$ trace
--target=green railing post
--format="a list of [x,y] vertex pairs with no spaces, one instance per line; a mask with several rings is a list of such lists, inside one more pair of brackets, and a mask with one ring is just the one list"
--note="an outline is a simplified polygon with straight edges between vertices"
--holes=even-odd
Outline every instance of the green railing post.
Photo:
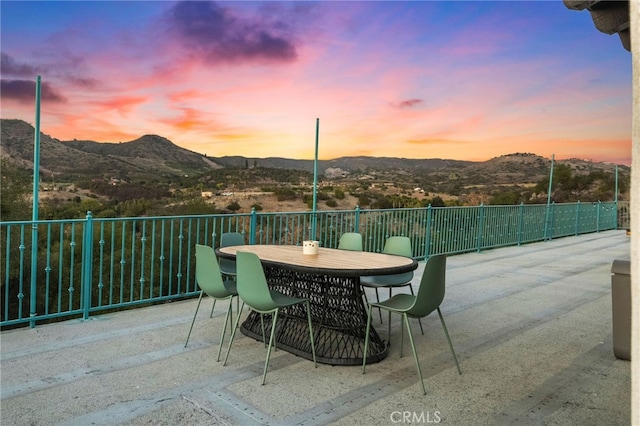
[[548,238],[549,240],[553,239],[553,238],[555,234],[555,222],[556,224],[555,217],[555,201],[552,201],[550,206],[549,215],[549,224],[550,222],[549,230],[549,234],[550,234]]
[[354,210],[354,232],[359,232],[360,211],[359,205],[356,205],[355,209]]
[[82,284],[81,289],[83,297],[83,319],[88,320],[90,315],[92,294],[91,294],[93,255],[93,232],[92,211],[87,211],[86,220],[84,228],[82,250],[83,254],[82,259],[82,277],[81,275]]
[[482,243],[483,239],[484,219],[484,211],[485,207],[483,203],[479,206],[478,232],[477,233],[477,252],[480,252],[481,250]]
[[551,159],[551,166],[550,170],[548,190],[547,197],[547,206],[545,219],[543,240],[545,241],[552,238],[548,238],[548,234],[550,222],[550,208],[552,191],[553,183],[554,161],[554,153]]
[[601,201],[598,201],[596,215],[596,232],[600,232],[600,227],[601,205]]
[[580,208],[580,202],[579,200],[576,204],[575,223],[575,235],[577,236],[579,233],[579,226]]
[[318,181],[318,157],[319,135],[319,118],[317,118],[316,121],[315,147],[314,168],[314,174],[312,202],[312,211],[313,211],[311,227],[311,233],[310,240],[317,240],[317,203]]
[[257,231],[257,213],[254,207],[253,209],[252,207],[250,221],[249,239],[249,243],[250,245],[254,245],[256,240],[255,236]]
[[35,328],[35,319],[37,315],[36,305],[37,303],[37,264],[38,230],[38,226],[36,222],[33,222],[32,227],[32,239],[31,262],[30,291],[30,307],[29,305],[30,313],[30,327]]
[[519,208],[519,215],[518,230],[517,245],[520,246],[522,242],[522,238],[524,223],[524,204],[525,203],[521,202]]
[[37,316],[36,305],[37,301],[36,297],[37,293],[37,259],[38,237],[38,227],[37,222],[39,215],[39,179],[40,157],[40,116],[41,94],[41,76],[37,76],[36,83],[35,106],[35,122],[34,145],[33,187],[32,206],[32,239],[30,297],[30,327],[35,328],[35,317]]
[[424,259],[428,259],[430,250],[431,231],[432,215],[433,209],[431,204],[430,203],[427,207],[427,214],[426,229],[425,244]]

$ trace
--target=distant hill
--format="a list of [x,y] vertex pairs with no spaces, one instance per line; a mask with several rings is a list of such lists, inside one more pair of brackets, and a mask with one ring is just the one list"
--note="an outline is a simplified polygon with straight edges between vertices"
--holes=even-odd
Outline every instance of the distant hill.
[[[219,168],[243,168],[256,166],[264,168],[291,169],[313,172],[313,160],[303,160],[274,157],[260,158],[237,156],[208,157],[180,147],[163,137],[155,135],[146,135],[130,142],[108,143],[80,140],[62,141],[41,133],[40,146],[40,173],[73,179],[110,176],[122,179],[169,179],[181,176],[198,176]],[[475,162],[444,159],[417,159],[378,157],[346,157],[318,161],[319,174],[323,174],[329,169],[333,175],[371,175],[374,179],[382,180],[405,176],[408,181],[455,182],[459,186],[533,183],[549,175],[550,160],[534,154],[517,153],[498,157],[482,162]],[[25,121],[2,119],[0,123],[1,131],[0,154],[26,168],[33,169],[33,150],[34,128]],[[568,165],[578,173],[588,173],[594,170],[612,171],[616,166],[612,164],[573,159],[557,162]],[[621,166],[622,173],[629,173],[629,167]]]
[[[419,169],[430,170],[443,169],[449,167],[467,166],[475,163],[467,161],[435,159],[414,159],[400,158],[358,156],[356,157],[342,157],[335,159],[318,161],[318,168],[321,173],[330,168],[338,168],[348,172],[359,172],[393,170],[412,170]],[[244,167],[247,163],[251,166],[256,165],[260,167],[294,169],[312,172],[314,167],[313,160],[301,160],[276,157],[259,158],[236,156],[215,157],[216,163],[229,167]]]
[[[101,143],[90,141],[61,141],[41,132],[40,143],[40,163],[41,173],[75,177],[111,175],[129,179],[179,176],[187,174],[200,174],[212,169],[222,167],[204,156],[177,146],[168,140],[159,136],[147,135],[133,141],[121,143]],[[26,168],[33,169],[34,128],[24,121],[2,119],[0,123],[1,129],[0,153]]]

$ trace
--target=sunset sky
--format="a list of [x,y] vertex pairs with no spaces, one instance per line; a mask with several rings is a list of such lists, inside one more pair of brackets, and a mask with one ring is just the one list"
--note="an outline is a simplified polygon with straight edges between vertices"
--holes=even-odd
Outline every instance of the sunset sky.
[[610,36],[597,31],[588,12],[569,11],[560,0],[534,2],[516,1],[431,1],[395,2],[341,1],[303,2],[1,1],[1,117],[21,119],[35,124],[35,77],[42,76],[41,131],[60,140],[84,139],[105,142],[127,142],[146,134],[158,134],[185,148],[211,156],[314,158],[316,119],[320,119],[319,158],[324,159],[361,155],[381,157],[434,158],[480,161],[515,152],[528,152],[558,159],[575,157],[630,165],[632,107],[631,54],[623,48],[617,35]]

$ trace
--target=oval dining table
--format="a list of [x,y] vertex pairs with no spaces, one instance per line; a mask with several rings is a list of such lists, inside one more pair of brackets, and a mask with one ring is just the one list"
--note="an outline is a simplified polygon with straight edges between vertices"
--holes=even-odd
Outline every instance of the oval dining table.
[[[216,248],[217,257],[234,260],[237,252],[241,251],[255,253],[260,259],[270,288],[291,296],[310,299],[310,303],[317,362],[335,365],[362,365],[367,318],[367,313],[363,298],[363,290],[359,283],[360,276],[397,274],[416,270],[418,262],[411,258],[386,254],[325,248],[318,248],[317,254],[303,254],[303,246],[287,245],[242,245]],[[276,332],[276,347],[312,360],[306,312],[300,305],[282,309],[278,317],[278,324]],[[372,325],[369,334],[370,343],[366,363],[378,362],[387,356],[389,348],[388,342],[383,341]],[[263,341],[261,315],[252,311],[241,326],[241,332],[259,341]],[[270,327],[271,317],[266,315],[263,319],[265,329]]]

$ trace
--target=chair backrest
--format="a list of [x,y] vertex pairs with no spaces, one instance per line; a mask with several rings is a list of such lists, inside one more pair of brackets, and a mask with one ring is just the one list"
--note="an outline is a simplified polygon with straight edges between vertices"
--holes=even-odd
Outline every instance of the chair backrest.
[[421,317],[426,316],[439,307],[444,298],[445,292],[446,270],[446,254],[430,256],[425,265],[425,266],[414,305],[407,311],[408,316]]
[[[241,233],[237,232],[229,232],[221,234],[220,245],[222,247],[241,245],[245,245],[244,237]],[[222,272],[227,275],[231,275],[231,276],[236,274],[236,262],[233,260],[221,258],[219,263]]]
[[411,257],[413,256],[410,238],[402,236],[393,236],[387,238],[383,249],[383,253],[388,254],[401,255],[399,256]]
[[212,247],[204,245],[196,244],[196,268],[195,275],[198,286],[208,295],[219,298],[226,297],[230,294],[224,286],[223,281],[216,256]]
[[257,310],[267,311],[272,309],[276,306],[271,296],[263,267],[258,256],[253,253],[239,251],[236,254],[237,276],[237,289],[239,297],[248,305]]
[[[411,258],[413,255],[410,237],[400,236],[392,236],[387,238],[383,249],[383,253],[388,254],[403,256]],[[412,280],[414,275],[413,271],[412,271],[401,274],[397,274],[396,278],[399,282],[403,281],[408,283]]]
[[349,232],[343,234],[340,238],[338,246],[338,249],[356,251],[363,251],[362,235],[359,233]]
[[221,235],[220,246],[223,247],[240,245],[244,245],[245,241],[244,237],[241,233],[237,232],[228,232]]

